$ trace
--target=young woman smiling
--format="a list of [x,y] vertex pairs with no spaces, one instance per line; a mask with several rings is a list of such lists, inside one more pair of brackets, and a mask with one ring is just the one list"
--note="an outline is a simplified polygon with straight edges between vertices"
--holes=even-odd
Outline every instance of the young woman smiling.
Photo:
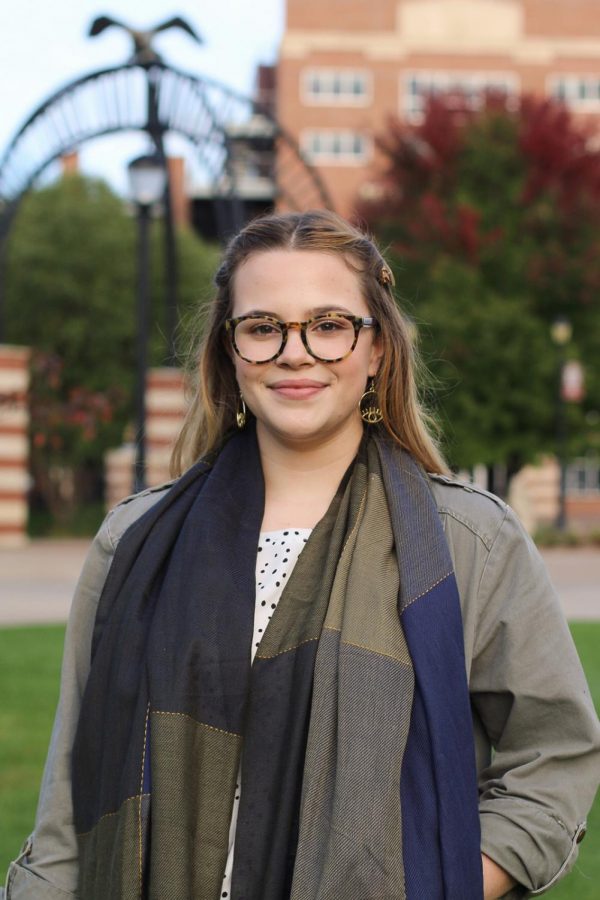
[[500,499],[450,478],[418,399],[411,328],[394,300],[392,274],[373,241],[332,213],[311,212],[258,218],[231,241],[215,279],[217,288],[195,362],[197,390],[174,454],[175,481],[126,500],[108,515],[91,551],[74,600],[66,643],[60,702],[34,832],[9,874],[8,898],[193,898],[197,900],[477,900],[540,893],[572,866],[598,780],[600,736],[598,724],[572,641],[540,559],[512,512]]

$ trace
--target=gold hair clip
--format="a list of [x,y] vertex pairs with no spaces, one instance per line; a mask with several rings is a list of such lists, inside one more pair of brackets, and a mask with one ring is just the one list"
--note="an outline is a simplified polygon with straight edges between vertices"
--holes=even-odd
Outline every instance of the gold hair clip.
[[379,274],[378,279],[381,284],[385,286],[394,285],[395,283],[393,274],[390,268],[384,263]]

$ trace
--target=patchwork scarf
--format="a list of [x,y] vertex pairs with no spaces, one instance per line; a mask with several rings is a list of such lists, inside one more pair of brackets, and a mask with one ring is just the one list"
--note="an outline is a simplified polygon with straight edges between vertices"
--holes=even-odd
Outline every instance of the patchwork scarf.
[[231,900],[481,900],[482,890],[475,762],[459,600],[449,552],[426,478],[411,457],[382,438],[366,439],[329,509],[306,543],[250,665],[255,597],[255,564],[264,504],[264,488],[255,431],[252,427],[229,440],[211,465],[202,460],[123,534],[100,599],[94,630],[91,667],[72,755],[73,802],[80,857],[79,895],[86,899],[217,900],[221,895],[237,772],[241,761],[242,784],[232,880]]

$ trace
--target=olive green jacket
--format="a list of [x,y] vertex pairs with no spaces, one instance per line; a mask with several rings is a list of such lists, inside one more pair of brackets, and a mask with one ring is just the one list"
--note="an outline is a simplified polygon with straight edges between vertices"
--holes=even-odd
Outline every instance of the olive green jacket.
[[[453,558],[462,607],[465,650],[479,778],[482,850],[513,876],[520,886],[509,894],[510,898],[540,894],[556,883],[573,865],[600,776],[600,727],[568,628],[540,557],[510,508],[490,494],[441,476],[431,476],[431,486]],[[75,896],[77,880],[77,844],[73,828],[70,782],[70,753],[89,667],[91,638],[98,600],[120,537],[133,522],[163,496],[169,485],[126,499],[108,515],[93,544],[78,583],[67,630],[61,682],[61,694],[42,786],[34,831],[8,872],[6,900],[64,900]]]

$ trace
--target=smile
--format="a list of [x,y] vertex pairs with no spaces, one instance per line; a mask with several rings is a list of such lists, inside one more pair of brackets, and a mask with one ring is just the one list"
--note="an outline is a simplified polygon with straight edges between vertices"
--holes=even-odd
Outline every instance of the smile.
[[299,380],[283,380],[275,383],[269,386],[278,396],[296,400],[307,399],[317,395],[328,385],[312,380],[303,379]]

